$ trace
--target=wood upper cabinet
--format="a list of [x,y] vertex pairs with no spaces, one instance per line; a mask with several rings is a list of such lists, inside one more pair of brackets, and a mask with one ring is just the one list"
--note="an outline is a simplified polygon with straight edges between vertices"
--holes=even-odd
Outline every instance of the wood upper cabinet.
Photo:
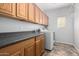
[[42,17],[43,16],[42,20],[42,24],[45,25],[45,15],[43,13]]
[[46,20],[45,25],[48,25],[48,16],[45,17]]
[[29,9],[28,13],[29,11],[28,17],[30,22],[35,22],[35,5],[33,3],[29,3]]
[[40,10],[40,24],[43,24],[43,14]]
[[40,24],[40,12],[39,8],[35,5],[35,22]]
[[29,19],[28,18],[28,3],[17,3],[17,17],[19,17],[25,20]]
[[16,9],[16,4],[10,3],[0,3],[0,13],[6,14],[10,15],[15,16],[16,12],[15,7]]
[[14,18],[27,21],[40,24],[47,25],[48,25],[48,18],[41,10],[36,4],[30,3],[0,3],[0,14],[12,17],[13,15],[14,17]]
[[43,15],[43,25],[48,25],[48,16],[44,14]]

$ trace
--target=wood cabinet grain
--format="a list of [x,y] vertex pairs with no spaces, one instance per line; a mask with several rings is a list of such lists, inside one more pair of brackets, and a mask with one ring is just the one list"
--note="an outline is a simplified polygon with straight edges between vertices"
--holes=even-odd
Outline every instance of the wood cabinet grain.
[[35,5],[35,22],[39,24],[40,24],[40,12],[39,8]]
[[45,15],[43,13],[43,17],[42,21],[43,19],[42,24],[45,25]]
[[41,40],[37,40],[39,41],[36,41],[36,56],[40,56],[41,54]]
[[33,3],[29,3],[29,12],[28,10],[29,14],[28,15],[29,21],[34,22],[35,22],[35,10],[34,12],[35,8],[35,7]]
[[46,23],[44,24],[48,25],[48,16],[46,16]]
[[28,2],[27,4],[25,3],[17,3],[17,17],[19,17],[23,19],[24,20],[28,20]]
[[15,7],[16,9],[16,4],[12,3],[0,3],[0,12],[1,14],[5,14],[15,16],[16,12]]
[[23,55],[28,56],[35,56],[35,44],[34,43],[32,44],[31,42],[32,45],[28,47],[26,45],[24,52],[25,54]]
[[48,24],[48,16],[44,14],[43,15],[43,20],[42,24],[47,26]]
[[40,24],[43,24],[43,15],[41,11],[40,12]]
[[33,38],[31,38],[29,42],[27,42],[29,43],[25,45],[24,48],[24,55],[27,56],[35,56],[35,37]]
[[24,49],[22,48],[21,47],[18,51],[14,52],[11,56],[24,56]]
[[5,47],[4,48],[0,48],[0,57],[1,55],[4,56],[20,56],[24,55],[24,50],[22,46],[22,43],[15,43],[17,44],[13,44]]
[[36,39],[36,56],[39,56],[43,54],[41,53],[43,53],[45,48],[44,47],[45,38],[44,35],[39,35],[41,36],[37,36]]
[[[44,25],[48,25],[48,18],[46,14],[44,13],[43,12],[36,4],[32,3],[0,3],[0,14],[8,16],[10,17],[15,16],[12,18],[15,18],[19,20],[29,21],[30,22]],[[9,15],[10,15],[11,16],[9,16]]]

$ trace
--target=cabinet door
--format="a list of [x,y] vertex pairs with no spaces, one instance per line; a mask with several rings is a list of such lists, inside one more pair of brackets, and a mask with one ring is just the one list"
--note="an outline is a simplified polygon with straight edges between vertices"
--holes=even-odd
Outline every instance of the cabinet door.
[[44,22],[43,24],[45,25],[48,25],[48,19],[47,15],[44,14],[44,20],[43,18]]
[[29,3],[29,13],[28,18],[29,16],[29,21],[34,22],[35,22],[35,13],[34,15],[35,11],[34,12],[35,8],[35,5],[31,3]]
[[48,16],[44,14],[43,15],[43,23],[42,21],[43,25],[48,25]]
[[44,38],[45,40],[44,35],[39,35],[41,36],[36,37],[36,55],[39,56],[43,54],[44,52]]
[[45,52],[44,51],[44,49],[45,45],[44,47],[45,42],[44,44],[44,39],[41,38],[41,53]]
[[28,18],[28,4],[22,3],[17,3],[17,16],[23,19],[27,20]]
[[41,54],[41,40],[37,40],[39,41],[36,41],[36,56],[40,56]]
[[35,10],[35,22],[40,24],[40,11],[38,7],[36,5]]
[[14,15],[15,17],[15,12],[16,4],[10,3],[0,3],[0,13],[2,13],[10,15]]
[[40,24],[43,24],[43,15],[41,11],[40,12]]
[[33,45],[28,47],[26,46],[24,51],[24,55],[27,56],[35,56],[35,44],[33,44]]
[[46,25],[48,25],[48,16],[46,16]]
[[43,19],[42,24],[45,25],[45,17],[43,13]]

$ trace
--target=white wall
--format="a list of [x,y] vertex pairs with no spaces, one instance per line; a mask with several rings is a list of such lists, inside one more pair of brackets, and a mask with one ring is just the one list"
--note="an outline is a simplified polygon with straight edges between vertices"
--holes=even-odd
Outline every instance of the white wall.
[[31,31],[37,29],[44,27],[43,26],[35,24],[30,23],[17,20],[16,20],[9,18],[1,16],[0,17],[0,33],[5,32],[10,32],[23,31]]
[[[55,39],[57,42],[61,42],[71,44],[73,44],[74,36],[73,32],[74,34],[73,29],[74,29],[73,24],[74,16],[73,18],[74,14],[74,10],[72,6],[65,6],[67,7],[60,8],[53,10],[46,11],[49,17],[49,26],[48,27],[49,31],[54,32],[55,32]],[[65,28],[57,28],[57,18],[61,16],[65,16],[66,18],[66,24]]]
[[74,39],[75,43],[75,47],[79,49],[79,4],[75,4],[74,8],[75,6],[75,12],[74,17],[75,15],[74,26],[74,37],[75,35]]

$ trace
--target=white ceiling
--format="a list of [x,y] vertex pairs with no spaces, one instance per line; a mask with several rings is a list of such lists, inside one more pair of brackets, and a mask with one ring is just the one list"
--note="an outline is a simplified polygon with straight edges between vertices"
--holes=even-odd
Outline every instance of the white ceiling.
[[37,4],[41,9],[45,11],[48,10],[57,8],[64,7],[70,5],[72,5],[72,3],[37,3]]

